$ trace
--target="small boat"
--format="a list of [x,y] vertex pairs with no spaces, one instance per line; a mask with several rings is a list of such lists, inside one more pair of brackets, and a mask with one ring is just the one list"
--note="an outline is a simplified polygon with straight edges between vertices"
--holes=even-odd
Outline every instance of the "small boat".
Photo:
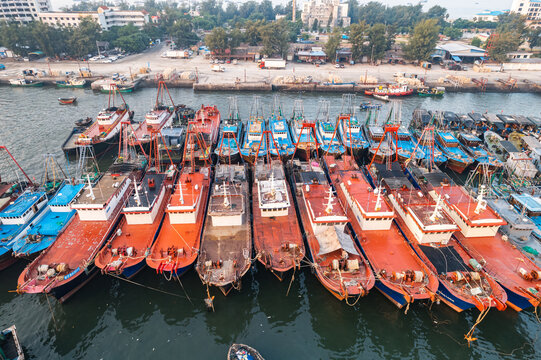
[[377,99],[381,101],[388,102],[390,101],[390,99],[388,95],[384,95],[374,94],[372,96]]
[[[146,260],[148,266],[156,270],[157,274],[163,274],[169,278],[174,276],[179,277],[192,267],[200,252],[201,239],[212,179],[212,169],[206,160],[202,166],[197,165],[195,159],[184,156],[180,175],[166,206],[164,219],[158,234]],[[192,125],[186,139],[185,149],[193,146],[202,135],[197,132],[197,128]]]
[[57,298],[60,302],[64,302],[89,281],[97,272],[97,268],[94,262],[95,257],[116,228],[117,223],[120,219],[121,211],[133,187],[133,180],[139,180],[142,173],[143,161],[126,153],[119,153],[117,160],[109,167],[108,171],[93,184],[89,181],[91,176],[87,175],[87,185],[83,192],[71,206],[77,212],[73,219],[52,245],[42,252],[35,260],[31,262],[19,276],[17,289],[19,293],[40,293],[51,294]]
[[113,90],[115,90],[115,89],[121,93],[130,93],[134,91],[135,89],[135,84],[129,83],[107,83],[109,84],[105,84],[101,85],[100,90],[103,93],[108,93]]
[[492,172],[499,169],[503,168],[503,162],[494,155],[490,153],[484,148],[482,140],[473,134],[464,132],[458,132],[458,138],[464,151],[474,159],[481,167],[481,169],[486,170]]
[[382,106],[382,104],[374,104],[370,102],[361,102],[359,106],[360,110],[364,111],[373,110],[380,110]]
[[48,201],[47,208],[31,222],[28,225],[17,237],[12,247],[14,257],[32,258],[51,245],[62,231],[69,225],[76,211],[71,209],[71,205],[79,195],[83,188],[84,184],[72,184],[68,182],[64,182],[60,188],[52,198]]
[[217,146],[214,151],[221,163],[238,163],[240,160],[240,152],[239,152],[243,126],[238,109],[236,97],[231,97],[229,100],[229,107],[228,116],[220,125],[221,130]]
[[[375,97],[376,95],[381,96],[397,97],[406,96],[413,94],[413,89],[409,89],[407,85],[395,84],[393,85],[389,85],[385,87],[380,86],[372,90],[366,90],[364,95],[370,95]],[[383,99],[377,98],[381,100]]]
[[41,87],[45,84],[41,81],[33,80],[31,80],[24,78],[20,78],[16,79],[10,79],[9,81],[10,85],[14,86],[15,87]]
[[300,269],[301,261],[304,257],[305,253],[303,238],[301,233],[291,192],[286,180],[284,169],[281,160],[274,160],[269,164],[265,164],[262,159],[255,164],[254,171],[254,181],[252,189],[253,239],[256,256],[262,264],[281,280],[290,269]]
[[83,88],[87,86],[89,82],[85,79],[69,78],[65,80],[56,81],[56,86],[60,88]]
[[196,267],[197,272],[204,285],[218,287],[225,296],[234,288],[240,290],[242,277],[247,273],[251,265],[252,246],[250,192],[246,165],[234,165],[216,164],[214,184],[211,191],[199,255]]
[[75,121],[76,128],[77,127],[85,127],[89,126],[92,122],[92,118],[90,117],[85,117],[87,118],[82,118]]
[[296,201],[300,214],[302,227],[307,241],[310,257],[316,277],[325,288],[339,300],[344,300],[349,304],[356,302],[359,298],[368,294],[375,284],[375,278],[368,262],[362,254],[361,250],[355,241],[355,235],[349,223],[349,219],[341,205],[334,195],[325,173],[317,161],[302,162],[295,158],[290,170],[293,192],[296,196]]
[[454,135],[450,132],[436,131],[435,136],[436,143],[440,149],[447,158],[447,162],[446,166],[450,169],[460,174],[464,172],[469,166],[473,164],[474,159],[470,156],[463,150],[459,146],[459,142]]
[[72,104],[76,102],[77,101],[77,97],[66,97],[62,98],[58,98],[59,103],[62,104]]
[[433,87],[435,88],[431,88],[421,89],[417,90],[417,94],[421,97],[442,97],[445,93],[445,88],[443,87]]
[[[135,125],[130,137],[130,145],[134,146],[138,143],[147,148],[154,134],[158,133],[165,127],[172,125],[175,117],[175,105],[164,81],[160,81],[158,84],[158,90],[154,107],[150,111],[146,113],[143,121]],[[169,104],[167,104],[167,97],[169,100]]]
[[325,162],[332,183],[342,204],[345,204],[346,212],[354,230],[361,248],[372,266],[377,277],[375,287],[394,304],[400,308],[417,300],[435,300],[435,295],[438,288],[438,279],[416,255],[393,220],[396,215],[392,207],[387,202],[381,186],[372,188],[355,162],[348,155],[338,160],[326,155]]
[[541,269],[510,242],[505,240],[498,229],[506,223],[487,203],[483,193],[486,189],[481,186],[477,199],[473,199],[463,187],[434,181],[427,180],[427,186],[431,197],[438,201],[442,201],[443,207],[461,229],[453,234],[460,244],[482,267],[489,274],[503,287],[507,294],[507,304],[517,311],[541,305]]
[[19,360],[24,360],[25,356],[17,335],[16,326],[12,324],[12,326],[5,329],[0,333],[0,359]]
[[20,195],[11,203],[0,212],[0,271],[15,263],[17,259],[13,256],[13,250],[12,248],[16,241],[18,236],[46,207],[48,201],[46,192],[42,191],[36,191],[28,189]]
[[338,121],[331,121],[329,118],[329,112],[330,102],[327,100],[320,100],[316,117],[316,129],[317,127],[316,135],[318,139],[320,154],[331,154],[335,156],[339,156],[345,152],[345,147],[342,143],[338,133]]
[[258,351],[251,347],[247,345],[241,344],[232,344],[228,351],[227,360],[264,360],[264,358],[260,355]]

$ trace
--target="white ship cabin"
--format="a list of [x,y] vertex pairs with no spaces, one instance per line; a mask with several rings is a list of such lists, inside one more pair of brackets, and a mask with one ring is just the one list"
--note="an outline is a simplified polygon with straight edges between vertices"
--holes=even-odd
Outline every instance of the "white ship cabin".
[[398,132],[397,131],[397,136],[399,140],[407,140],[405,141],[411,140],[411,135],[410,133],[405,126],[400,126]]
[[258,195],[258,206],[261,212],[261,217],[268,217],[287,216],[289,212],[288,211],[291,205],[288,192],[282,164],[279,162],[273,164],[270,170],[269,166],[261,162],[258,162],[255,169]]
[[198,172],[190,173],[190,168],[184,168],[166,209],[171,224],[195,224],[200,211],[205,211],[201,208],[203,201],[202,197],[204,188],[208,182],[210,173],[208,167],[201,167]]
[[347,118],[342,118],[341,125],[342,123],[344,134],[349,137],[349,133],[356,134],[360,132],[361,130],[361,125],[357,118],[353,116],[351,116]]
[[[333,124],[327,121],[320,121],[319,124],[319,128],[322,136],[326,139],[330,140],[335,132],[335,129]],[[334,141],[335,139],[336,141],[337,135],[335,133]]]
[[288,137],[288,133],[287,135],[288,129],[287,124],[285,120],[284,121],[283,119],[272,122],[272,128],[273,138],[278,139],[287,139]]
[[22,225],[30,221],[41,208],[47,204],[47,197],[45,192],[24,192],[13,202],[2,211],[0,213],[0,225]]
[[303,197],[308,213],[311,225],[315,233],[319,233],[324,228],[337,225],[344,225],[348,222],[348,218],[345,214],[337,199],[333,194],[332,188],[327,184],[315,184],[311,185],[307,184],[302,187]]
[[97,121],[100,126],[108,126],[112,125],[117,121],[118,121],[120,117],[124,115],[125,108],[123,104],[121,107],[111,107],[103,110],[99,112],[97,117]]
[[222,226],[242,226],[246,220],[245,215],[246,213],[244,196],[246,196],[242,183],[246,181],[245,167],[242,165],[219,165],[216,169],[216,174],[213,188],[209,203],[208,214],[211,219],[212,225],[217,227]]
[[458,227],[444,209],[442,199],[436,202],[430,197],[425,196],[420,190],[413,189],[406,178],[385,178],[383,181],[389,192],[388,197],[396,212],[411,232],[419,244],[447,244],[453,233],[459,229]]
[[247,136],[249,141],[260,141],[262,132],[263,132],[263,124],[262,122],[258,120],[253,120],[255,121],[250,121],[248,124],[248,132]]
[[128,175],[129,173],[125,172],[120,174],[109,171],[101,177],[93,186],[87,178],[87,183],[81,196],[71,205],[72,209],[76,209],[81,221],[108,221],[120,203],[124,201],[124,196],[129,189],[133,181]]
[[145,114],[145,120],[148,125],[160,125],[165,121],[167,120],[170,115],[170,113],[166,110],[153,110]]
[[55,196],[48,202],[48,206],[49,206],[52,212],[68,212],[72,211],[71,205],[73,204],[80,195],[84,187],[83,183],[74,185],[66,183],[57,191]]
[[488,205],[484,195],[485,189],[481,190],[478,196],[475,200],[460,186],[452,186],[445,186],[435,187],[430,191],[430,195],[434,198],[442,197],[444,207],[459,227],[462,234],[466,237],[493,237],[497,234],[499,227],[507,223]]
[[380,142],[384,135],[384,130],[381,126],[377,126],[373,125],[374,126],[369,126],[369,135],[372,140],[378,142]]
[[345,173],[342,178],[340,183],[340,187],[344,194],[348,203],[360,225],[362,229],[366,231],[377,230],[390,230],[395,214],[392,208],[386,202],[384,198],[383,191],[381,187],[373,189],[360,174],[354,173]]
[[131,225],[134,224],[153,224],[161,206],[165,198],[166,190],[164,183],[166,176],[165,174],[155,173],[146,173],[141,182],[137,182],[133,177],[134,184],[134,188],[123,210],[127,223]]

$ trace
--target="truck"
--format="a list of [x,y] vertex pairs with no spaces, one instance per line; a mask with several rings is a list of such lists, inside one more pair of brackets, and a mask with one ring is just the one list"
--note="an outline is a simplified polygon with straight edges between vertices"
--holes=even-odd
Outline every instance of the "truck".
[[259,63],[259,67],[262,69],[285,69],[286,67],[286,60],[280,59],[262,59]]
[[223,72],[225,71],[225,67],[224,67],[220,65],[216,64],[211,66],[211,70],[215,72]]
[[189,58],[189,52],[186,50],[168,50],[162,54],[161,57],[166,58],[176,58],[178,59]]

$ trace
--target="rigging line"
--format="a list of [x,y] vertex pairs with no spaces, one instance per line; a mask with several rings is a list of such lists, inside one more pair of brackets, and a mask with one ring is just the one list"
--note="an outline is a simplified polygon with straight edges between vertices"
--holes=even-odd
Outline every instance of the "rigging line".
[[186,291],[181,281],[179,276],[177,275],[176,277],[180,285],[186,296],[186,297],[188,300],[192,305],[192,306],[194,305]]
[[188,299],[188,298],[181,295],[170,292],[156,288],[152,287],[139,283],[136,282],[132,280],[128,279],[109,273],[108,275],[115,278],[119,279],[138,286],[152,290],[169,295],[174,296],[179,298]]

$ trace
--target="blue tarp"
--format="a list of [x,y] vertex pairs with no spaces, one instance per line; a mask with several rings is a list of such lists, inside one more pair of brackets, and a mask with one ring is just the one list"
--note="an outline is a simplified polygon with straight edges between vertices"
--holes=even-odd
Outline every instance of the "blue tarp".
[[457,62],[461,62],[462,61],[460,57],[456,56],[452,56],[452,59],[456,61]]

